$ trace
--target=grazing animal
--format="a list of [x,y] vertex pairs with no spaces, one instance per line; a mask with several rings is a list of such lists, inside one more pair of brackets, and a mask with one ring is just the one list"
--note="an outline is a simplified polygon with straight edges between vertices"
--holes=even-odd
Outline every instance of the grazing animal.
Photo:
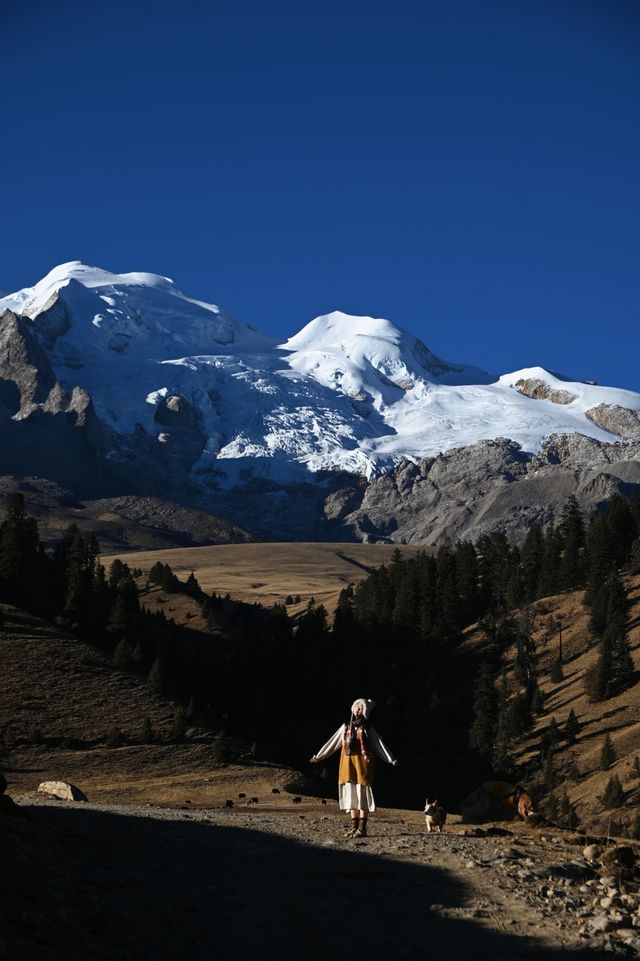
[[295,796],[293,799],[293,804],[298,804],[302,803],[302,797],[298,796]]
[[427,830],[430,834],[436,828],[438,833],[442,833],[442,829],[446,822],[447,812],[439,805],[437,800],[430,802],[426,798],[424,811]]
[[518,793],[517,802],[517,807],[518,815],[525,821],[527,821],[536,814],[531,796],[526,791],[522,790]]

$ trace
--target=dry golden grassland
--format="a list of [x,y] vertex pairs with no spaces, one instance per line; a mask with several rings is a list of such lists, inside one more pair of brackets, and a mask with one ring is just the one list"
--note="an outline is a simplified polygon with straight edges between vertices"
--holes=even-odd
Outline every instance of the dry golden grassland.
[[331,612],[335,609],[340,592],[350,584],[356,584],[367,576],[371,569],[390,562],[393,553],[397,548],[406,556],[414,556],[420,551],[431,551],[429,547],[350,543],[288,543],[255,543],[172,549],[105,555],[100,560],[107,567],[117,556],[133,568],[139,568],[146,574],[157,561],[167,564],[183,580],[193,571],[203,590],[250,603],[257,602],[266,606],[284,602],[286,597],[300,595],[300,603],[289,608],[293,614],[303,609],[312,596]]
[[[574,742],[560,741],[555,749],[555,766],[558,778],[557,795],[561,795],[565,786],[570,799],[575,805],[582,827],[606,833],[611,821],[629,827],[636,813],[640,812],[640,780],[633,771],[633,758],[640,753],[640,588],[640,576],[624,578],[632,606],[629,618],[629,639],[636,671],[635,684],[604,702],[591,703],[585,692],[585,672],[597,656],[597,645],[588,632],[589,610],[583,603],[584,592],[580,590],[539,600],[532,607],[540,687],[544,697],[544,709],[531,734],[522,744],[518,759],[525,762],[537,762],[542,734],[553,716],[562,733],[571,708],[582,727]],[[626,804],[623,808],[604,810],[601,800],[607,781],[615,773],[624,787]],[[558,621],[562,622],[563,666],[564,679],[557,684],[550,680],[551,665],[557,659],[559,638]],[[618,759],[605,771],[600,771],[600,755],[606,734],[611,736]],[[513,663],[516,650],[510,650],[505,657]]]

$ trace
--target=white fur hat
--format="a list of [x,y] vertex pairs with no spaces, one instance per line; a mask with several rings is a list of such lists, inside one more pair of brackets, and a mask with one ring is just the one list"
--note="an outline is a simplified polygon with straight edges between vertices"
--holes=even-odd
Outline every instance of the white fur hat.
[[351,707],[351,713],[353,714],[355,710],[356,706],[361,705],[364,717],[368,719],[370,714],[375,707],[375,703],[372,699],[358,698],[353,703]]

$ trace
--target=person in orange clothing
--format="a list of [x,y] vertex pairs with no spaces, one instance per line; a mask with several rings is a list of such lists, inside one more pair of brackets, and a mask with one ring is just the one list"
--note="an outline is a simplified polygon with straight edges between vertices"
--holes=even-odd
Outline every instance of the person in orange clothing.
[[341,749],[339,772],[339,803],[341,810],[350,811],[350,825],[346,837],[367,837],[367,816],[375,810],[375,802],[372,789],[376,755],[384,761],[395,766],[397,762],[382,740],[369,719],[375,704],[371,699],[359,698],[352,703],[349,721],[343,724],[311,759],[311,763],[318,763]]

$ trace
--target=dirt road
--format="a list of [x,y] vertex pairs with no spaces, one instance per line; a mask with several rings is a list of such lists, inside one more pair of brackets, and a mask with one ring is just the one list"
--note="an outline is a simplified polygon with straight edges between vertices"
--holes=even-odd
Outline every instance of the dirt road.
[[626,898],[623,922],[593,927],[602,910],[600,903],[615,883],[599,877],[583,859],[581,846],[516,825],[466,829],[456,823],[443,835],[427,835],[415,812],[405,819],[400,812],[379,812],[371,822],[371,837],[359,841],[342,838],[344,820],[333,808],[314,805],[288,813],[179,809],[51,802],[17,797],[27,817],[0,818],[0,957],[18,961],[206,961],[273,961],[353,958],[380,959],[556,959],[573,949],[587,959],[637,952],[633,924],[638,922],[638,897],[618,891],[616,896]]

